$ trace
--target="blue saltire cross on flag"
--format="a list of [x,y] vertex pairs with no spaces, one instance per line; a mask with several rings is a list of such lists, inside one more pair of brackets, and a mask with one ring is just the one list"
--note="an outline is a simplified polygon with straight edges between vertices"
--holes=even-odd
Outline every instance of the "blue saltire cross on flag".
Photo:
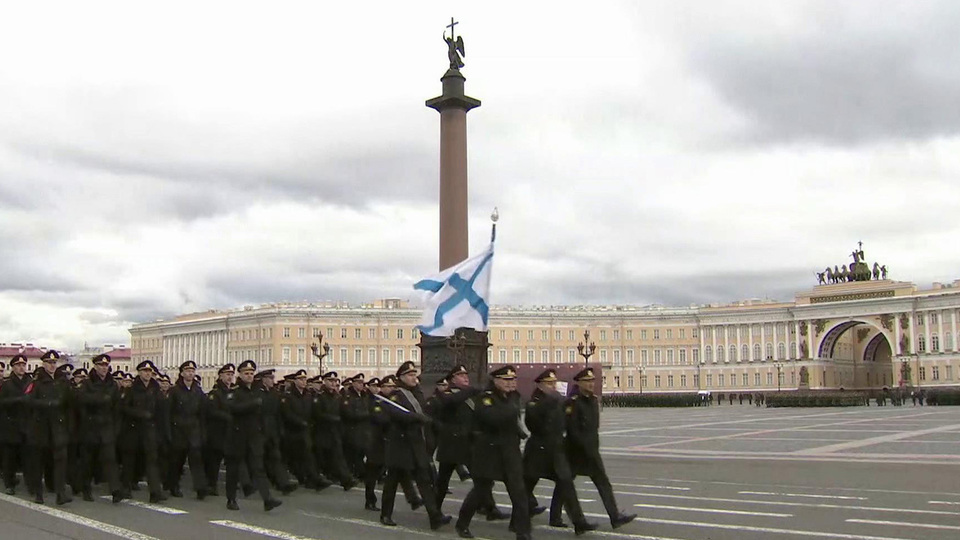
[[437,274],[414,284],[414,289],[424,293],[425,307],[422,321],[418,328],[423,334],[434,336],[452,336],[457,328],[464,327],[486,332],[488,326],[490,281],[492,272],[493,242],[483,252]]

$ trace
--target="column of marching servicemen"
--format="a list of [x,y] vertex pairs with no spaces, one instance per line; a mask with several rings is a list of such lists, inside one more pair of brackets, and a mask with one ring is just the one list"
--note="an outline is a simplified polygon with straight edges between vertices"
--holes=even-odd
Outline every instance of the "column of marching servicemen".
[[[465,366],[458,366],[439,382],[431,398],[423,395],[416,366],[406,361],[393,376],[365,381],[362,373],[341,382],[336,371],[308,379],[304,370],[285,376],[278,385],[272,369],[258,372],[254,361],[223,365],[209,393],[202,390],[194,361],[183,362],[173,383],[149,361],[139,363],[136,375],[111,371],[109,355],[93,357],[91,372],[60,363],[57,351],[48,351],[33,374],[26,373],[26,357],[19,355],[10,360],[10,373],[0,385],[0,455],[6,495],[15,495],[21,471],[26,490],[41,505],[46,493],[55,493],[58,506],[71,502],[73,493],[93,502],[93,483],[106,485],[115,504],[132,495],[145,477],[151,504],[184,495],[180,486],[185,463],[189,465],[191,485],[199,500],[218,495],[221,464],[225,465],[226,508],[237,511],[239,489],[246,496],[258,491],[267,512],[282,503],[271,494],[271,485],[286,495],[301,486],[319,491],[337,483],[346,491],[363,482],[366,509],[380,512],[380,523],[391,527],[397,487],[413,510],[424,506],[433,530],[453,521],[441,509],[454,471],[462,481],[472,478],[473,486],[461,506],[454,527],[461,538],[472,538],[469,526],[478,510],[489,520],[508,519],[517,539],[530,538],[531,517],[548,510],[538,504],[533,491],[540,478],[556,483],[549,509],[549,525],[566,528],[561,512],[565,509],[578,535],[598,528],[584,517],[574,485],[576,475],[589,476],[596,487],[614,529],[637,517],[619,512],[599,451],[599,405],[592,368],[578,372],[573,396],[559,395],[555,370],[546,370],[535,379],[537,387],[525,405],[516,389],[516,369],[507,365],[492,371],[487,389],[472,386]],[[491,489],[497,481],[505,483],[513,509],[509,515],[496,508]],[[384,484],[379,508],[375,487]]]

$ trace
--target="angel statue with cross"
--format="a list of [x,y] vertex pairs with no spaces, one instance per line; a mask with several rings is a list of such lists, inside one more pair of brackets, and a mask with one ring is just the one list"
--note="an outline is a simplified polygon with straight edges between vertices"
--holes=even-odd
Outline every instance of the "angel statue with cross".
[[464,66],[461,56],[465,56],[464,45],[462,36],[455,36],[455,25],[460,23],[454,21],[451,17],[451,24],[447,26],[451,30],[451,34],[448,38],[446,33],[443,34],[443,38],[448,47],[448,56],[450,63],[450,69],[457,71]]

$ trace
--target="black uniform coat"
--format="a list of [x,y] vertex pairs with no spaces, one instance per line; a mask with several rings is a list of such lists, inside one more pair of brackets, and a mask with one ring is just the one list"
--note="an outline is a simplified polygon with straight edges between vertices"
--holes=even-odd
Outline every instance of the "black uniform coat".
[[475,404],[474,398],[482,392],[479,388],[469,387],[463,389],[454,387],[437,396],[438,403],[436,417],[441,425],[438,442],[437,459],[438,463],[451,463],[469,465],[471,456],[471,427]]
[[32,410],[32,416],[28,431],[28,444],[36,446],[67,446],[69,437],[69,409],[71,390],[69,383],[62,378],[55,379],[41,368],[32,384],[32,388],[28,387],[28,391],[31,397],[28,401]]
[[305,390],[301,392],[294,387],[281,397],[280,410],[284,426],[284,437],[288,444],[305,444],[308,448],[312,447],[311,414],[313,399],[309,392]]
[[248,386],[241,383],[227,392],[224,397],[224,403],[232,418],[227,434],[224,451],[225,455],[239,457],[250,456],[254,459],[262,459],[264,444],[264,437],[262,419],[262,408],[266,392],[262,387]]
[[539,388],[534,390],[525,412],[525,423],[531,434],[524,448],[523,459],[524,477],[569,480],[573,478],[571,468],[565,452],[564,436],[566,429],[566,420],[564,412],[564,400],[559,394],[542,392]]
[[25,374],[21,379],[12,373],[0,388],[0,444],[18,445],[26,443],[28,424],[27,420],[28,414],[28,401],[31,397],[25,392],[32,381],[32,376]]
[[352,387],[343,392],[340,412],[343,423],[343,433],[344,443],[352,448],[366,449],[370,435],[370,406],[367,393],[357,393]]
[[158,427],[157,429],[159,407],[161,396],[159,384],[154,378],[146,384],[138,377],[124,395],[120,406],[124,424],[121,436],[121,445],[126,449],[134,448],[140,445],[148,449],[156,449],[158,445]]
[[273,441],[278,445],[280,444],[282,430],[280,412],[281,400],[281,396],[277,391],[269,390],[262,386],[262,383],[255,382],[254,386],[261,390],[263,402],[261,409],[261,418],[263,431],[265,440]]
[[206,443],[208,447],[224,452],[227,434],[231,421],[231,415],[225,407],[225,397],[232,390],[219,379],[207,395],[206,404],[203,409],[203,421],[206,432]]
[[205,396],[199,384],[195,380],[189,390],[181,378],[176,383],[170,390],[169,397],[171,436],[171,444],[174,449],[197,448],[202,447],[203,439],[203,416],[202,411],[205,401]]
[[[428,469],[432,460],[427,452],[425,430],[430,428],[427,424],[431,421],[425,414],[416,412],[417,408],[399,387],[388,399],[393,402],[405,408],[410,412],[405,412],[388,404],[381,405],[390,417],[391,423],[387,434],[385,450],[385,467],[405,470]],[[424,400],[419,388],[415,387],[407,390],[416,402],[422,412]]]
[[342,448],[342,433],[339,394],[323,389],[314,396],[312,404],[314,447],[325,450],[336,448]]
[[366,455],[367,463],[374,465],[381,466],[385,464],[385,451],[387,434],[390,428],[391,422],[390,416],[384,409],[391,406],[381,403],[371,395],[369,395],[370,417],[370,426],[368,442],[366,449]]
[[520,402],[518,394],[504,395],[494,390],[487,390],[478,397],[474,414],[471,474],[476,478],[503,480],[508,476],[523,476],[520,441],[523,436],[518,422],[520,414]]
[[579,394],[575,394],[566,400],[565,407],[567,437],[566,442],[567,454],[574,474],[591,476],[604,470],[603,462],[599,450],[599,401],[595,394],[589,397]]
[[120,399],[120,391],[109,372],[104,379],[100,377],[96,370],[92,370],[86,380],[82,383],[77,391],[77,399],[80,406],[80,413],[83,429],[80,434],[80,443],[90,445],[115,444],[117,431],[117,409]]

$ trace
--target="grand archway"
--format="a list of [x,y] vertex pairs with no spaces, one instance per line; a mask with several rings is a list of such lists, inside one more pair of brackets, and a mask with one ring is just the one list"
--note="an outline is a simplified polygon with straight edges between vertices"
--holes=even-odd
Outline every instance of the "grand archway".
[[835,380],[829,385],[851,389],[876,389],[893,386],[895,382],[891,338],[875,322],[855,319],[837,322],[824,333],[818,348],[818,358],[832,363]]

